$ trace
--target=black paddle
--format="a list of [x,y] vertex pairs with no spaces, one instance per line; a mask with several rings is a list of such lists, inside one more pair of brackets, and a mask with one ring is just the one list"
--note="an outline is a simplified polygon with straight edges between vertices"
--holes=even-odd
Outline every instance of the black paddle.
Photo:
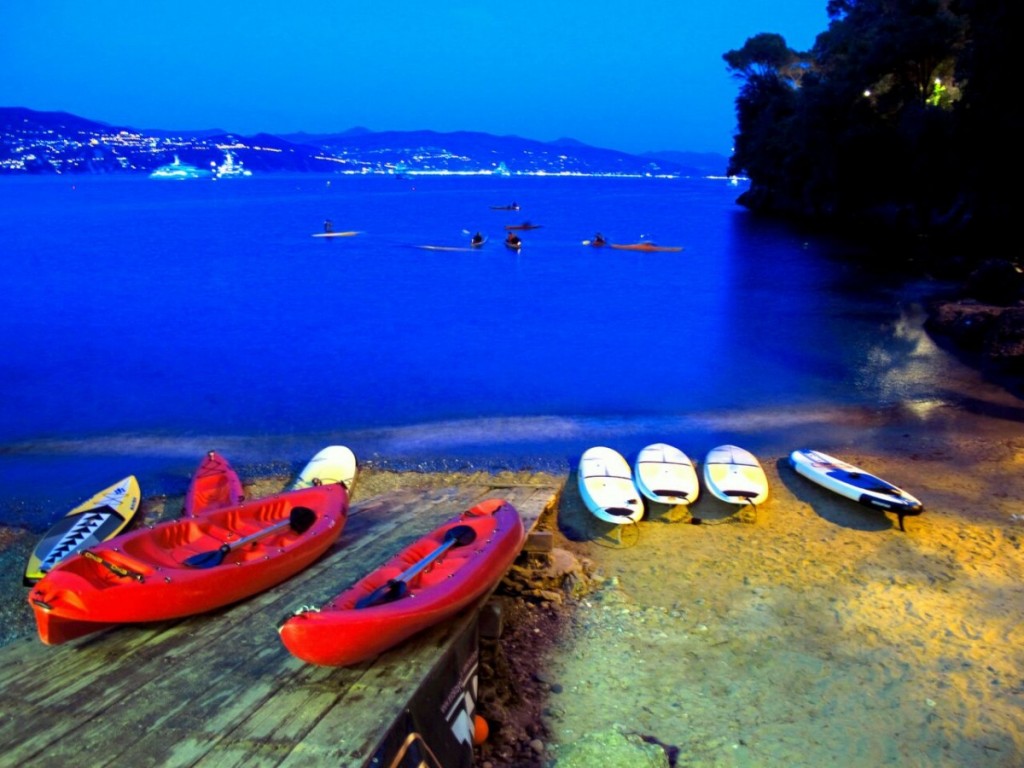
[[209,568],[218,566],[231,551],[250,542],[279,530],[289,527],[297,533],[302,534],[311,527],[317,518],[316,513],[310,509],[302,506],[293,508],[288,519],[280,521],[262,530],[241,538],[234,542],[224,544],[216,550],[199,553],[186,559],[182,564],[195,568]]
[[356,602],[355,608],[360,609],[396,600],[404,596],[408,590],[408,583],[449,549],[456,546],[465,546],[473,542],[476,538],[475,529],[467,525],[458,525],[447,530],[444,537],[444,543],[404,572]]

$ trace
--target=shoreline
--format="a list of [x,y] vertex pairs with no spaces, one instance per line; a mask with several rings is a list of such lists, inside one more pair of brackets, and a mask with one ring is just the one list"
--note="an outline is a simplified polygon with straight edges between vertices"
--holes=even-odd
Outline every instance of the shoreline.
[[[832,494],[793,472],[783,455],[762,460],[772,491],[754,523],[699,527],[657,518],[639,524],[639,542],[622,550],[597,547],[583,537],[588,518],[572,482],[566,485],[553,526],[556,550],[566,550],[594,575],[588,592],[559,602],[512,602],[526,629],[514,631],[516,664],[528,670],[515,681],[522,693],[506,717],[515,733],[481,751],[492,767],[621,765],[688,766],[838,765],[871,768],[881,765],[1016,766],[1024,760],[1024,632],[1017,620],[1024,596],[1024,439],[1008,429],[1002,439],[916,440],[913,450],[900,456],[846,450],[842,458],[914,492],[926,504],[923,515],[906,518],[906,532],[900,532],[894,515],[877,512]],[[725,514],[722,503],[701,496],[693,507],[703,517]]]
[[893,404],[841,406],[829,403],[724,410],[693,414],[585,417],[573,416],[511,417],[418,424],[378,431],[338,432],[324,435],[190,436],[178,439],[137,434],[118,434],[75,440],[39,440],[10,445],[0,457],[0,479],[6,491],[0,503],[0,524],[43,533],[54,520],[96,490],[96,477],[106,484],[132,473],[139,479],[144,497],[161,498],[183,494],[198,460],[211,446],[228,456],[245,483],[294,475],[317,450],[328,444],[343,444],[354,450],[362,469],[376,473],[441,474],[533,472],[562,476],[571,475],[582,451],[593,445],[609,445],[630,460],[643,445],[667,440],[698,462],[712,446],[727,443],[738,444],[760,457],[783,455],[796,448],[814,447],[839,457],[861,450],[885,462],[911,454],[933,438],[961,443],[980,439],[997,441],[1024,422],[1024,406],[1018,397],[994,385],[973,393],[964,381],[949,380],[942,400],[912,399]]
[[[35,636],[35,625],[31,610],[27,603],[28,588],[21,585],[25,566],[42,533],[25,526],[0,525],[0,559],[9,575],[0,582],[0,647],[22,638]],[[378,469],[360,465],[351,496],[353,504],[396,489],[429,489],[471,482],[475,475],[484,475],[492,479],[496,477],[511,483],[527,480],[536,474],[557,477],[549,473],[537,473],[527,470],[517,472],[505,470],[492,473],[480,470],[451,472]],[[139,511],[127,530],[177,517],[184,501],[183,494],[143,496]],[[246,498],[257,498],[281,492],[295,476],[278,470],[267,474],[242,479]]]
[[[697,527],[662,513],[640,522],[635,546],[615,549],[599,546],[575,484],[575,472],[554,476],[564,483],[557,510],[540,521],[556,540],[552,558],[567,576],[561,585],[527,594],[503,583],[500,597],[508,611],[500,646],[505,663],[490,671],[501,680],[481,679],[480,711],[490,722],[491,737],[477,752],[481,767],[593,765],[595,750],[610,764],[728,766],[841,764],[846,765],[1012,766],[1024,760],[1024,632],[1016,620],[1024,598],[1024,438],[1009,420],[999,434],[901,433],[887,449],[823,449],[905,488],[925,502],[924,514],[908,518],[902,534],[894,518],[833,495],[792,472],[783,454],[759,455],[772,491],[753,523]],[[12,573],[0,595],[3,625],[0,645],[35,633],[20,574],[37,536],[23,529],[0,528],[0,553]],[[468,482],[475,473],[396,471],[361,467],[352,496],[355,503],[397,488],[431,488]],[[143,521],[176,515],[181,496],[146,497]],[[247,496],[277,493],[289,478],[276,474],[245,482]],[[702,491],[691,512],[705,519],[726,516],[728,508]],[[526,471],[503,473],[512,483],[538,473]]]

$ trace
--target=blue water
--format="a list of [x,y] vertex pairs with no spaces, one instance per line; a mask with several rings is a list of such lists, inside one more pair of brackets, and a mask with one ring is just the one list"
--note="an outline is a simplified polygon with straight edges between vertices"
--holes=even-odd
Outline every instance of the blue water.
[[[591,444],[608,443],[628,456],[650,441],[674,442],[696,458],[721,441],[786,452],[815,439],[860,446],[876,426],[961,409],[963,397],[1004,398],[928,340],[920,329],[919,287],[874,274],[844,258],[843,247],[758,218],[734,204],[740,189],[721,180],[424,177],[412,179],[307,176],[260,176],[236,181],[159,182],[143,178],[0,179],[0,242],[3,246],[0,381],[0,480],[7,520],[37,524],[129,473],[139,476],[144,493],[180,493],[203,452],[218,448],[244,473],[295,468],[326,443],[347,443],[360,459],[384,466],[566,469]],[[580,243],[600,230],[613,242],[647,240],[686,247],[682,253],[638,253],[587,248]],[[525,233],[519,255],[503,248],[504,225],[526,220],[544,227]],[[480,252],[422,250],[417,245],[463,246],[477,229],[490,238]],[[359,236],[329,240],[310,237],[329,216],[338,230],[360,230]],[[519,213],[489,209],[516,200]]]

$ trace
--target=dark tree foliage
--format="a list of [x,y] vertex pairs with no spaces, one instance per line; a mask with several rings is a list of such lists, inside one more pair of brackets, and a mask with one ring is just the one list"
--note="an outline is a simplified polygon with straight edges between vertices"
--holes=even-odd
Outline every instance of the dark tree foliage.
[[[957,118],[955,140],[960,153],[969,196],[966,205],[972,224],[972,231],[1000,242],[1016,243],[1017,228],[1010,228],[1015,213],[1009,208],[1016,203],[1016,195],[1008,189],[1007,179],[1015,184],[1022,172],[1021,153],[1017,140],[1024,134],[1024,113],[1015,99],[1020,91],[1019,75],[1015,71],[1016,52],[1010,48],[1019,41],[1017,36],[1022,28],[1020,4],[1014,0],[960,0],[959,7],[962,14],[971,20],[971,34],[956,65],[955,77],[965,84],[962,98],[955,106]],[[1014,244],[1013,252],[1020,255],[1020,247]]]
[[775,34],[760,34],[748,40],[742,49],[726,53],[724,57],[735,77],[743,81],[738,101],[744,107],[737,110],[739,132],[735,138],[735,150],[729,166],[729,174],[749,173],[770,189],[785,183],[786,176],[785,160],[798,104],[797,85],[802,74],[801,57],[787,47],[783,38]]
[[1006,198],[993,187],[988,170],[1005,167],[1020,131],[1007,69],[1013,60],[1009,46],[1018,13],[1012,0],[828,0],[829,25],[807,53],[790,50],[780,35],[763,33],[749,39],[743,47],[722,55],[731,73],[742,82],[736,102],[737,134],[728,172],[750,176],[751,188],[739,201],[749,207],[878,234],[897,234],[944,245],[989,244],[1008,234],[1009,214]]

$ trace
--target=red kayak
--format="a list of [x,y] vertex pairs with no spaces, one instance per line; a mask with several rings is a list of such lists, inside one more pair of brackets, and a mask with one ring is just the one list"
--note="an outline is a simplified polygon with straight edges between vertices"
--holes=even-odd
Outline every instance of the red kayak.
[[196,516],[212,510],[230,506],[236,506],[244,500],[244,491],[239,477],[226,458],[210,450],[200,463],[192,478],[186,493],[182,514],[186,516]]
[[680,252],[684,249],[680,246],[661,246],[648,242],[643,242],[632,244],[611,244],[610,247],[614,249],[647,252]]
[[526,534],[517,509],[502,499],[489,499],[441,525],[343,592],[321,609],[303,608],[279,627],[280,638],[292,654],[308,663],[329,666],[351,665],[375,656],[427,628],[448,619],[487,593],[499,582],[520,551]]
[[232,507],[213,510],[197,517],[182,517],[118,536],[61,562],[33,587],[28,597],[42,642],[54,645],[119,624],[167,620],[206,612],[264,591],[294,575],[315,561],[340,535],[347,518],[349,499],[345,487],[338,482],[279,494]]
[[514,225],[506,225],[505,229],[509,231],[522,230],[531,230],[544,227],[540,225],[533,224],[529,222],[523,222],[522,224]]

